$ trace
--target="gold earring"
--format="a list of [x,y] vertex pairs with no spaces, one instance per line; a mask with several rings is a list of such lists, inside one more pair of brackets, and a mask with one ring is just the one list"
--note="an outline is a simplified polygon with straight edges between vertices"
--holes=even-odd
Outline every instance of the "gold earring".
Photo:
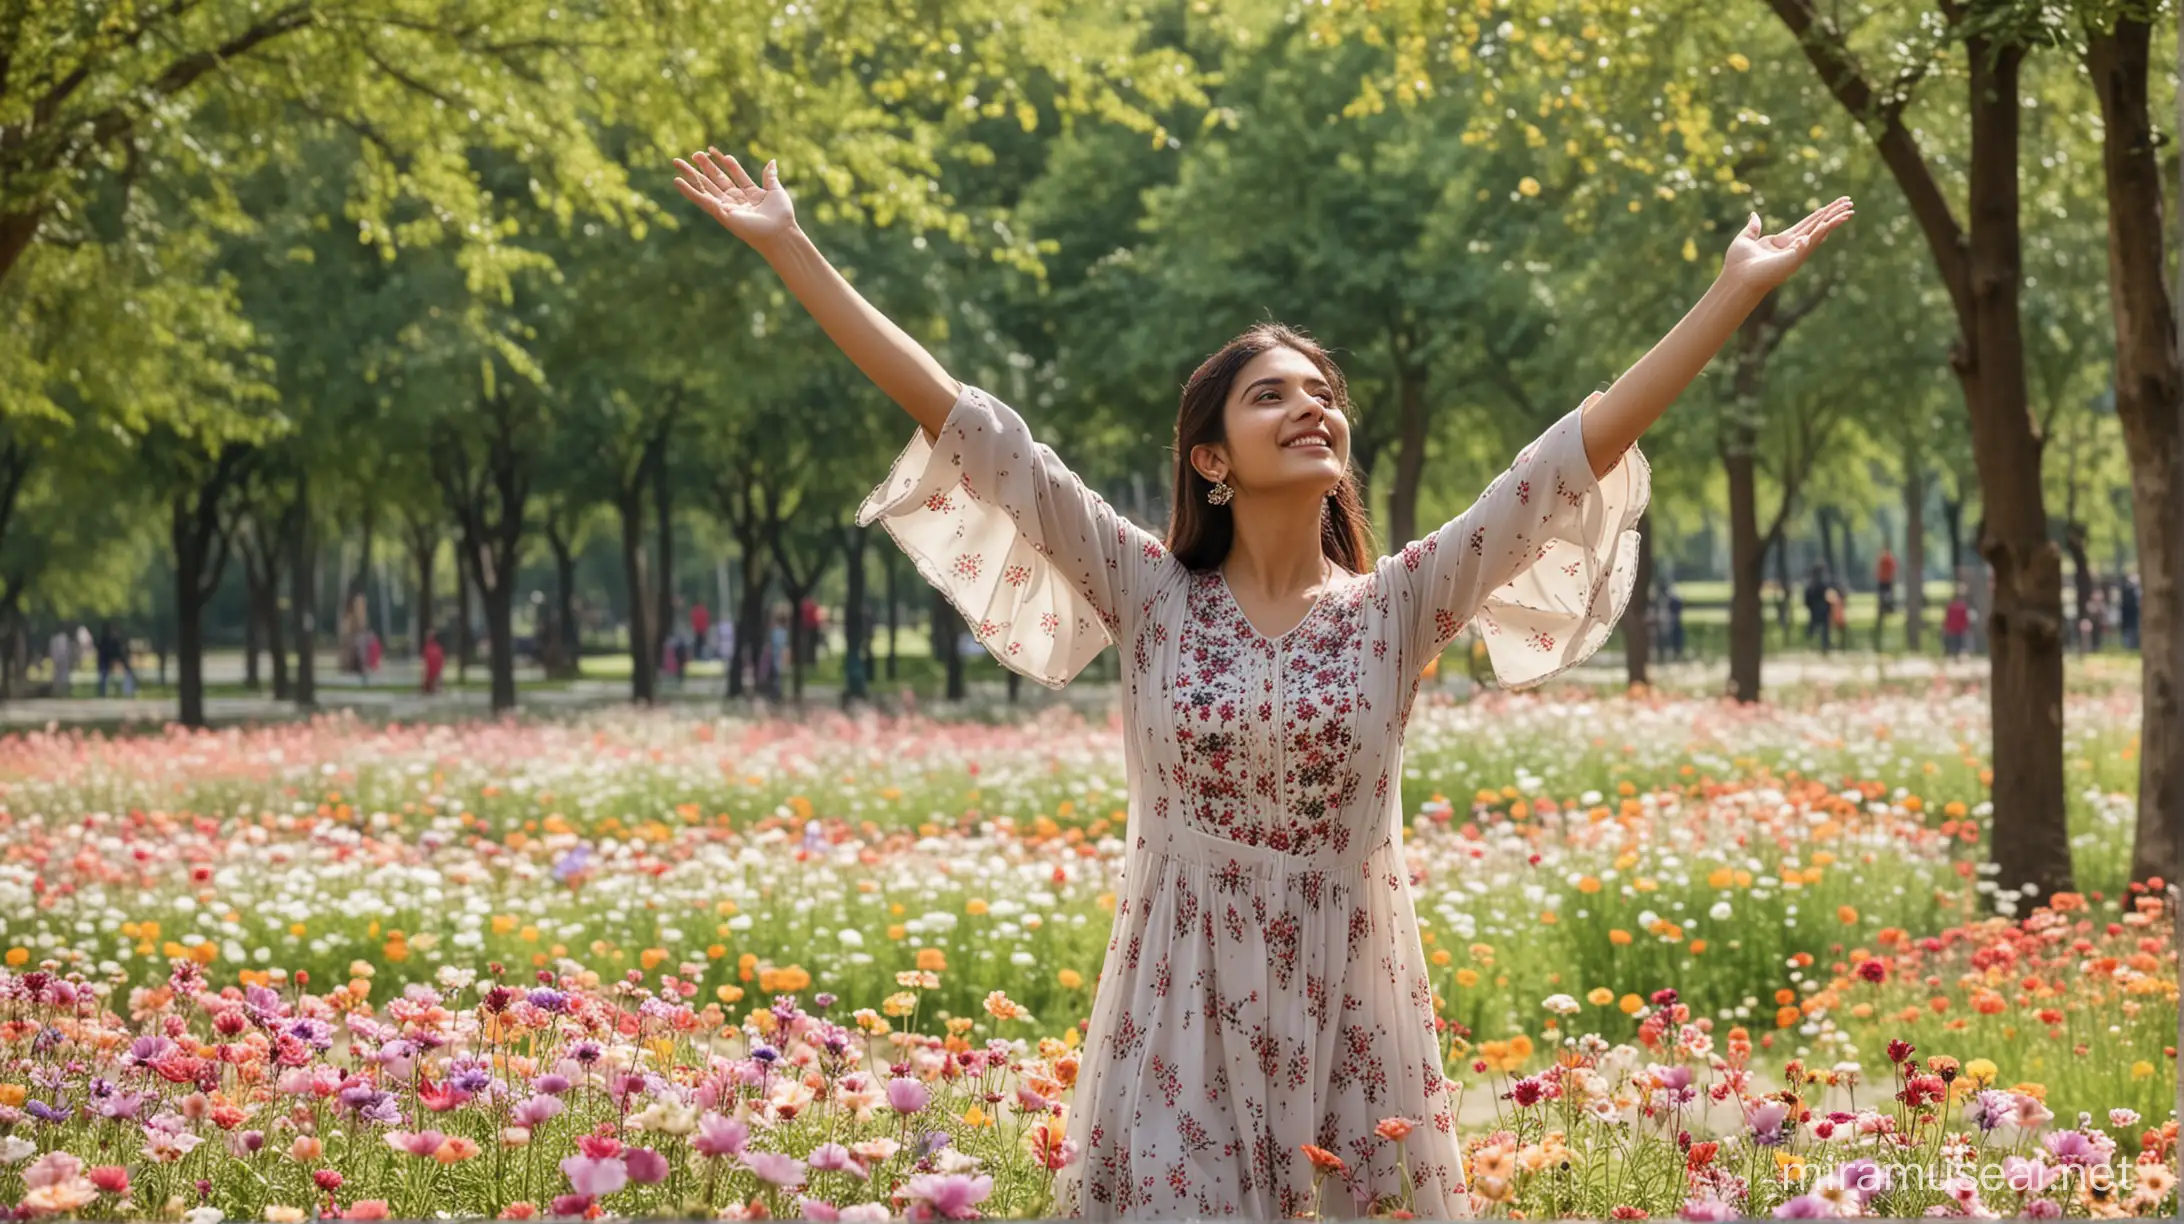
[[1210,505],[1221,506],[1228,504],[1234,496],[1234,491],[1224,480],[1215,483],[1208,491],[1206,499]]

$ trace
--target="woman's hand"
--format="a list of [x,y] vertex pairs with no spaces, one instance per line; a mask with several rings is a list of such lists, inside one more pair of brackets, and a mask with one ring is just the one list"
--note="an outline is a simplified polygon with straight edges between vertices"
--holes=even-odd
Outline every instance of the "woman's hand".
[[735,235],[757,249],[795,232],[796,224],[789,195],[779,182],[775,163],[770,159],[762,169],[763,186],[753,181],[735,159],[709,147],[707,151],[694,154],[691,160],[673,159],[678,171],[676,185],[683,195],[701,207]]
[[1853,206],[1847,195],[1827,204],[1788,229],[1776,234],[1761,234],[1761,219],[1755,212],[1746,227],[1737,235],[1724,258],[1722,277],[1762,294],[1785,282],[1828,235],[1853,215]]

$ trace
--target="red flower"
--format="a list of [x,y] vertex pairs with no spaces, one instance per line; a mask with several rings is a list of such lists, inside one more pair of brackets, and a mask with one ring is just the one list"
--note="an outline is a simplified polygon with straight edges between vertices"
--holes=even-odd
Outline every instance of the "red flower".
[[1883,962],[1878,959],[1868,959],[1859,963],[1857,971],[1858,976],[1868,982],[1879,984],[1884,981],[1886,976],[1886,967]]
[[1892,1063],[1902,1064],[1916,1048],[1912,1043],[1899,1039],[1891,1039],[1886,1048],[1887,1055]]
[[1347,1171],[1346,1163],[1338,1155],[1325,1149],[1308,1143],[1298,1145],[1315,1168],[1323,1172],[1342,1173]]

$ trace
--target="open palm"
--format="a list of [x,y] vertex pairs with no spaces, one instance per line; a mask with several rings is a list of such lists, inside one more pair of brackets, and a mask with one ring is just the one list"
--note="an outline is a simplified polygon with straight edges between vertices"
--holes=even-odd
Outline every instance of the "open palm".
[[1787,229],[1775,234],[1761,234],[1761,218],[1754,212],[1747,226],[1737,234],[1724,258],[1723,276],[1732,277],[1762,289],[1771,289],[1787,280],[1826,237],[1855,214],[1848,196],[1830,202]]
[[735,159],[711,147],[706,151],[694,154],[690,160],[673,159],[678,172],[676,185],[683,195],[704,209],[732,233],[755,247],[791,231],[795,225],[791,198],[779,182],[775,163],[769,160],[762,170],[763,184],[754,182]]

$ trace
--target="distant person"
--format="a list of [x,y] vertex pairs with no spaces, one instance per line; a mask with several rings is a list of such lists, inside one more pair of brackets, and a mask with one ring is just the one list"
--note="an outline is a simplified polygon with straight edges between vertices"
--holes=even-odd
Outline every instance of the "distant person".
[[1874,625],[1874,647],[1877,652],[1882,648],[1885,623],[1888,617],[1896,610],[1895,581],[1897,574],[1897,561],[1891,549],[1884,543],[1875,566],[1877,607]]
[[1829,599],[1832,588],[1824,566],[1816,564],[1812,568],[1803,595],[1808,617],[1806,636],[1808,644],[1817,637],[1825,654],[1832,647],[1832,622]]
[[696,645],[696,657],[702,660],[708,657],[712,644],[709,632],[711,625],[710,613],[704,601],[698,600],[692,604],[689,615],[689,620],[692,640]]
[[48,651],[53,673],[52,690],[53,696],[64,697],[71,695],[71,675],[76,659],[76,638],[64,627],[56,631],[49,640]]
[[126,640],[109,621],[103,623],[96,642],[97,690],[99,697],[106,697],[110,676],[118,670],[122,676],[122,695],[134,696],[137,684]]
[[2141,593],[2138,580],[2135,574],[2125,573],[2119,584],[2117,603],[2118,631],[2124,650],[2137,651],[2140,645]]
[[439,639],[439,633],[435,630],[427,633],[422,653],[423,672],[421,688],[424,694],[430,695],[438,693],[445,662],[445,652]]
[[1960,587],[1954,591],[1945,611],[1943,621],[1943,640],[1946,657],[1953,659],[1964,653],[1971,624],[1970,608],[1964,590]]
[[[1849,645],[1847,630],[1847,601],[1841,585],[1831,584],[1826,591],[1828,625],[1833,639],[1842,641],[1847,649]],[[1828,648],[1828,639],[1824,638],[1824,654]]]

